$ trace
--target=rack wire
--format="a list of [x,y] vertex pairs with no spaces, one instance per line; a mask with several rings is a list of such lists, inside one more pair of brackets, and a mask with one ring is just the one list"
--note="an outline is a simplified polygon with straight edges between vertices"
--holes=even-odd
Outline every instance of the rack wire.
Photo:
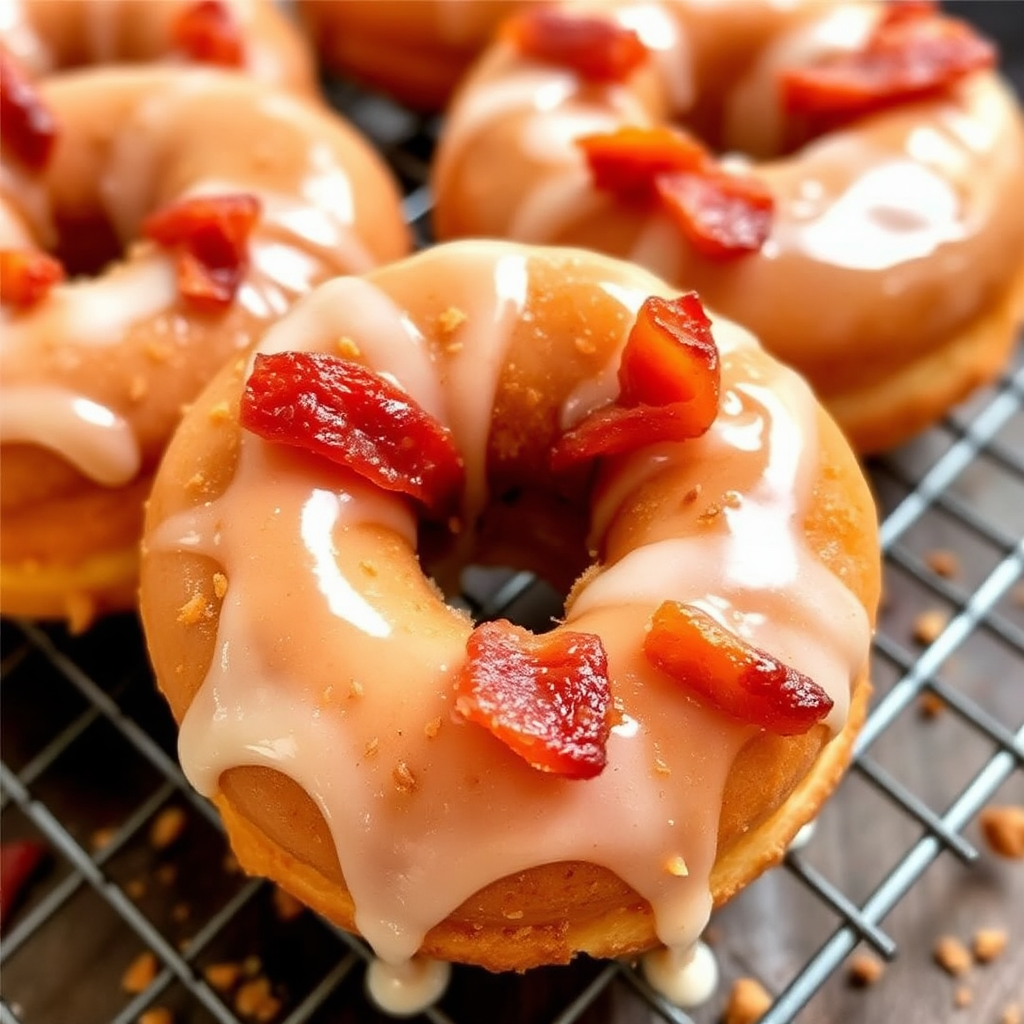
[[[3,745],[0,784],[4,837],[40,837],[52,851],[50,862],[0,940],[0,1024],[103,1021],[128,1024],[157,1003],[174,1011],[174,1020],[245,1024],[253,1018],[208,980],[208,966],[231,959],[274,977],[281,1023],[379,1019],[361,990],[366,946],[309,914],[285,915],[272,887],[232,870],[212,807],[188,788],[174,757],[174,727],[154,688],[136,620],[126,616],[103,621],[83,637],[70,636],[61,628],[9,621],[2,624]],[[964,830],[1009,777],[1024,766],[1024,629],[1024,358],[1017,361],[997,383],[916,443],[869,467],[884,514],[882,534],[891,604],[873,648],[878,700],[857,742],[853,769],[822,817],[842,815],[858,778],[875,792],[907,837],[900,856],[862,893],[851,892],[814,861],[813,846],[787,856],[784,869],[753,885],[737,907],[787,876],[816,904],[825,933],[786,976],[741,955],[742,972],[762,976],[776,997],[762,1024],[792,1022],[862,941],[890,960],[898,947],[883,926],[888,915],[944,851],[968,863],[978,855]],[[630,963],[581,962],[510,977],[457,967],[448,995],[422,1017],[434,1024],[470,1024],[488,1006],[486,1020],[558,1024],[639,1019],[639,1011],[676,1024],[708,1020],[711,1010],[689,1015],[661,1000]],[[982,755],[950,799],[901,780],[886,761],[886,738],[912,717],[925,693],[933,694],[981,745]],[[427,164],[438,126],[346,85],[331,88],[331,100],[374,138],[406,188],[405,212],[421,243],[428,242]],[[524,573],[468,576],[465,601],[480,618],[506,615],[528,621],[549,614],[551,595]],[[955,655],[980,639],[999,648],[986,663],[1017,685],[1006,692],[966,684],[948,672]],[[929,565],[925,542],[955,535],[970,564],[965,583],[948,578]],[[922,651],[907,643],[909,615],[923,600],[949,609],[948,623]],[[146,839],[158,813],[169,806],[184,808],[189,825],[171,857]],[[117,983],[125,964],[142,949],[155,953],[159,966],[142,991],[126,996]],[[944,744],[941,727],[927,743]]]

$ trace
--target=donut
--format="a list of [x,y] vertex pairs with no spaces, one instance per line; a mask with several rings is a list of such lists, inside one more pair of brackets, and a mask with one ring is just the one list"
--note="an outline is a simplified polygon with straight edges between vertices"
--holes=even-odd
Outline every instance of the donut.
[[[565,961],[578,953],[622,957],[661,943],[680,951],[695,941],[711,909],[777,859],[842,774],[868,696],[868,640],[879,589],[879,553],[872,500],[850,447],[800,377],[768,356],[747,331],[719,317],[639,267],[586,251],[469,240],[436,247],[367,274],[323,283],[218,376],[185,416],[155,481],[144,533],[140,609],[156,679],[180,727],[179,756],[188,780],[217,803],[241,866],[275,881],[326,917],[365,936],[383,962],[400,965],[416,954],[506,970]],[[539,636],[504,621],[479,624],[444,600],[438,580],[456,580],[466,564],[527,567],[568,593],[563,618]],[[198,474],[209,484],[200,496],[188,483]]]
[[1024,214],[1018,197],[1024,174],[1024,131],[1018,105],[992,68],[995,51],[963,23],[941,16],[926,3],[653,1],[534,8],[513,18],[464,83],[443,126],[432,182],[436,198],[435,233],[440,239],[479,236],[582,246],[637,261],[669,281],[697,290],[709,305],[749,328],[771,352],[806,377],[860,452],[878,452],[908,438],[1006,365],[1024,297]]
[[381,160],[352,128],[324,109],[237,74],[216,70],[125,67],[75,71],[47,78],[37,87],[4,77],[0,230],[0,547],[0,601],[4,614],[64,618],[81,628],[98,612],[134,606],[143,503],[156,464],[180,413],[219,368],[316,283],[341,273],[362,271],[409,251],[396,187]]
[[297,0],[296,9],[311,35],[324,66],[335,75],[347,76],[386,93],[415,110],[433,111],[442,110],[460,78],[487,43],[495,28],[506,15],[523,4],[521,0],[338,0]]
[[130,0],[7,0],[0,28],[0,45],[34,77],[83,66],[114,63],[187,62],[235,68],[284,90],[315,96],[318,90],[316,72],[309,48],[295,25],[272,0],[160,0],[159,4]]

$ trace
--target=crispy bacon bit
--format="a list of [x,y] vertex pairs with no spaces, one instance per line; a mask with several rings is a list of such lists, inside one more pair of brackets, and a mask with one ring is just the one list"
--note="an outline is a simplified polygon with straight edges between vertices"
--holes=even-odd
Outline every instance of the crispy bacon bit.
[[695,139],[672,129],[625,127],[611,133],[584,136],[577,140],[585,155],[596,188],[614,193],[622,201],[664,209],[699,253],[715,259],[727,259],[760,249],[770,232],[774,203],[770,190],[757,178],[723,171],[706,148]]
[[667,600],[655,611],[642,649],[650,664],[669,675],[694,696],[729,716],[781,735],[802,734],[824,719],[834,703],[826,692],[810,678],[783,664],[766,652],[746,643],[719,625],[708,615],[695,607]]
[[57,124],[52,114],[43,102],[39,92],[17,64],[4,50],[0,47],[0,137],[18,159],[32,170],[41,170],[49,160],[57,135]]
[[602,771],[607,761],[606,746],[610,730],[610,692],[605,651],[598,635],[558,630],[539,637],[505,620],[478,625],[467,641],[467,659],[456,681],[456,707],[463,716],[485,728],[536,769],[576,779],[592,778]]
[[850,53],[832,55],[811,66],[786,69],[781,78],[783,103],[789,111],[809,116],[814,126],[824,130],[835,125],[895,105],[940,94],[971,73],[994,66],[997,57],[994,47],[964,22],[937,14],[926,4],[904,3],[891,5],[860,50]]
[[260,201],[249,193],[188,198],[172,204],[148,216],[141,227],[143,235],[165,247],[178,250],[177,281],[181,296],[205,312],[219,312],[232,301],[248,267],[247,241],[260,213]]
[[244,387],[239,416],[242,426],[269,441],[296,446],[348,468],[383,489],[409,495],[441,515],[449,508],[463,485],[464,465],[449,431],[399,387],[359,364],[325,353],[287,352],[256,356],[254,368]]
[[226,67],[242,67],[245,62],[245,53],[240,29],[234,16],[228,5],[221,0],[201,0],[183,9],[173,23],[171,29],[172,45],[194,62]]
[[620,395],[614,404],[597,410],[561,438],[552,450],[551,465],[555,473],[597,456],[620,454],[654,443],[687,440],[705,433],[717,416],[721,373],[718,355],[708,319],[696,294],[691,292],[670,300],[654,296],[644,301],[624,348],[619,370]]
[[6,924],[9,913],[14,907],[26,884],[37,869],[45,856],[46,848],[43,843],[25,840],[0,843],[0,927]]
[[763,182],[751,176],[741,176],[722,172],[699,174],[683,172],[658,176],[657,186],[662,205],[697,251],[710,259],[728,259],[741,253],[758,251],[770,234],[774,204],[773,197]]
[[64,269],[59,261],[40,251],[24,250],[0,250],[0,304],[23,309],[31,307],[44,299],[53,286],[64,280]]
[[506,27],[506,36],[523,55],[545,63],[568,68],[590,82],[610,83],[623,82],[647,59],[648,50],[634,30],[600,14],[574,13],[556,8],[530,5],[528,9],[511,19]]

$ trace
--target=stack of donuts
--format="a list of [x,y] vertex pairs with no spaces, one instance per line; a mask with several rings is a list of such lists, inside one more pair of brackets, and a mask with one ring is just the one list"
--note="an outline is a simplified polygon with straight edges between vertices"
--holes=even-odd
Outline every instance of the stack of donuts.
[[[411,256],[396,183],[372,147],[320,100],[311,45],[271,2],[23,2],[1,35],[0,446],[3,613],[89,624],[100,614],[139,607],[158,684],[180,726],[179,757],[190,781],[217,804],[239,861],[368,941],[398,987],[430,989],[429,957],[501,970],[663,949],[649,975],[687,965],[710,912],[778,859],[838,783],[868,705],[868,652],[881,578],[874,505],[857,457],[907,440],[1004,365],[1024,306],[1024,126],[989,43],[927,2],[778,4],[767,0],[568,0],[562,3],[299,2],[296,12],[330,74],[354,77],[419,109],[445,109],[433,175],[437,245]],[[567,594],[563,617],[546,634],[472,617],[446,601],[469,564],[533,570]]]

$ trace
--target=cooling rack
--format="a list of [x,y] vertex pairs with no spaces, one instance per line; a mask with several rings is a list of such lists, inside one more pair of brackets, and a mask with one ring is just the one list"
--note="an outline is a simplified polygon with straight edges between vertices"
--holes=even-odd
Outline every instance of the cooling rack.
[[[297,912],[269,884],[243,877],[232,863],[211,807],[187,787],[174,756],[174,727],[154,688],[136,620],[126,615],[102,622],[82,637],[26,622],[3,622],[0,799],[4,839],[39,838],[51,853],[0,940],[0,1024],[131,1024],[152,1006],[168,1008],[177,1023],[243,1024],[259,1018],[289,1024],[385,1020],[363,996],[366,947],[307,912]],[[861,944],[890,960],[899,949],[886,921],[937,860],[970,863],[978,857],[970,824],[996,794],[1021,792],[1024,729],[1024,351],[1000,380],[923,437],[869,467],[883,517],[887,603],[874,647],[875,706],[857,744],[854,766],[818,823],[819,837],[749,889],[712,922],[724,978],[753,975],[775,996],[762,1024],[841,1019],[830,996],[846,957]],[[525,1022],[532,1024],[614,1024],[652,1020],[699,1023],[716,1019],[722,999],[689,1015],[659,999],[631,964],[584,961],[512,977],[457,967],[447,996],[420,1018],[438,1024]],[[429,243],[427,165],[439,126],[348,86],[331,86],[331,100],[372,136],[403,182],[406,215],[421,244]],[[528,623],[545,621],[559,603],[548,589],[523,573],[470,572],[463,599],[479,618],[506,616]],[[185,812],[182,836],[167,851],[154,847],[150,830],[170,806]],[[156,956],[156,970],[133,995],[121,991],[122,972],[146,949]],[[245,978],[267,978],[271,1000],[245,1007],[238,996]],[[241,978],[228,993],[208,968],[225,962],[240,965]],[[914,641],[915,622],[924,611],[933,616],[931,636]],[[955,750],[960,774],[935,769]],[[837,851],[867,868],[851,875]],[[922,717],[922,700],[942,715]]]

